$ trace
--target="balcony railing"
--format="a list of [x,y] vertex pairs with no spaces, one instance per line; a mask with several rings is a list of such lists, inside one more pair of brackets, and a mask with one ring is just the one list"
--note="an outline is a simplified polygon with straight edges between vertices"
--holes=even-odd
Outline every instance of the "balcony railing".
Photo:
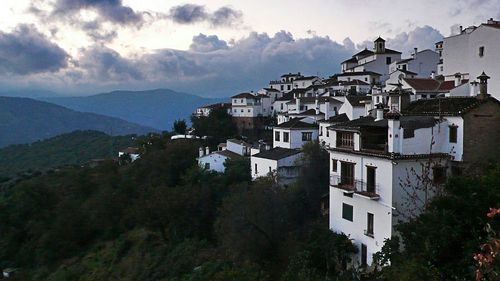
[[364,181],[351,178],[334,175],[330,177],[330,185],[337,188],[341,189],[347,193],[355,193],[361,196],[366,197],[372,200],[377,200],[380,198],[379,191],[379,187],[377,184],[373,185],[368,183]]

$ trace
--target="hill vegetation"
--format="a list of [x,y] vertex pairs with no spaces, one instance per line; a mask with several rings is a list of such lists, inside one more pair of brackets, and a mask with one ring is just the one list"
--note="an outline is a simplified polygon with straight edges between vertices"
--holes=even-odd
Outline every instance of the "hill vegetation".
[[119,149],[134,145],[136,139],[133,135],[125,136],[110,136],[98,131],[76,131],[71,133],[61,135],[48,139],[29,144],[13,145],[0,149],[0,177],[11,177],[21,172],[34,171],[44,171],[51,168],[69,165],[80,165],[85,163],[92,159],[100,159],[116,157]]
[[77,130],[95,130],[107,133],[113,135],[122,135],[137,134],[142,135],[154,131],[154,129],[128,122],[120,119],[89,113],[84,113],[75,111],[56,105],[44,102],[26,98],[0,97],[0,147],[15,144],[31,143],[40,140],[71,132]]
[[276,185],[273,177],[251,182],[248,160],[229,161],[224,175],[199,169],[195,159],[198,147],[206,144],[191,140],[170,140],[157,135],[143,141],[145,154],[138,160],[125,166],[111,161],[96,167],[75,167],[47,173],[14,183],[4,184],[0,198],[0,267],[21,268],[17,275],[20,280],[166,280],[170,281],[205,280],[223,281],[238,280],[279,280],[283,281],[360,280],[472,280],[476,266],[472,255],[487,238],[486,223],[498,232],[498,226],[483,214],[500,201],[500,168],[494,168],[481,178],[462,178],[451,180],[446,187],[446,195],[435,199],[423,215],[401,227],[401,238],[408,245],[402,250],[397,242],[389,241],[377,259],[382,266],[390,257],[391,265],[372,274],[346,268],[355,249],[347,236],[329,231],[326,218],[321,215],[319,200],[328,190],[328,171],[317,173],[315,169],[328,165],[328,155],[315,143],[305,147],[306,161],[317,164],[305,167],[297,184],[284,190]]
[[81,97],[69,97],[49,98],[44,100],[79,111],[88,112],[110,116],[118,118],[160,130],[171,130],[175,120],[180,119],[189,120],[190,115],[200,106],[223,101],[220,99],[210,99],[184,93],[177,92],[167,89],[155,89],[157,90],[139,91],[116,91],[89,96]]

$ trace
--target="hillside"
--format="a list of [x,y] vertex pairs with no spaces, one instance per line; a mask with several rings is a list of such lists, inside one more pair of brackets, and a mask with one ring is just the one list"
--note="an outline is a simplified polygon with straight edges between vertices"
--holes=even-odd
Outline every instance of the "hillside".
[[184,93],[177,92],[167,89],[155,89],[157,90],[139,91],[116,91],[89,96],[79,97],[46,98],[44,100],[79,111],[95,113],[115,117],[135,123],[155,128],[161,130],[171,130],[173,122],[178,119],[185,119],[188,121],[190,116],[198,106],[214,103],[222,101],[222,99],[210,99]]
[[13,145],[0,149],[0,177],[5,176],[11,176],[19,172],[30,170],[36,171],[66,165],[82,164],[92,159],[110,158],[117,155],[119,149],[134,145],[134,138],[131,136],[110,136],[98,131],[76,131],[71,133],[60,135],[46,140],[35,142],[31,144]]
[[68,109],[64,107],[48,103],[27,98],[0,97],[0,147],[15,144],[30,143],[35,141],[52,137],[77,130],[95,130],[105,132],[114,135],[145,134],[154,130],[154,129],[139,125],[115,118],[89,113],[83,113]]

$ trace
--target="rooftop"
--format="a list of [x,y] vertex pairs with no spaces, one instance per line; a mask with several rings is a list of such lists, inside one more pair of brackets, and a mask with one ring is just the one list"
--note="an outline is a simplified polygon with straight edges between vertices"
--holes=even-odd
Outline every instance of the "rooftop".
[[404,115],[429,116],[459,116],[476,107],[487,101],[495,101],[498,105],[499,101],[495,99],[490,97],[486,99],[479,99],[475,97],[442,97],[444,98],[426,99],[418,100],[410,103],[408,107],[401,113]]
[[252,156],[253,157],[268,159],[273,160],[278,160],[282,159],[301,153],[301,150],[283,148],[279,147],[277,147],[266,151],[263,151]]
[[371,97],[370,96],[354,95],[347,95],[346,98],[351,105],[354,106],[359,107],[364,106],[363,100],[364,101],[371,101]]
[[318,122],[325,123],[336,123],[345,122],[349,121],[349,119],[346,113],[344,113],[337,115],[333,116],[326,120],[322,120]]
[[246,92],[247,93],[241,93],[237,95],[231,97],[234,98],[256,98],[256,96],[250,93]]
[[368,75],[377,76],[381,76],[381,74],[375,72],[369,71],[362,71],[360,72],[346,72],[339,74],[335,75],[338,77],[349,76],[357,76]]
[[[428,78],[403,78],[404,81],[411,87],[417,91],[430,92],[447,92],[456,87],[454,81],[445,81],[436,79]],[[462,84],[467,83],[469,80],[462,80]]]
[[[302,118],[295,118],[288,121],[275,126],[275,128],[284,129],[304,129],[317,128],[317,125],[308,123],[302,121],[301,122]],[[299,115],[306,115],[308,114],[304,114],[305,112],[301,114]],[[314,108],[312,111],[314,111],[314,115],[316,115],[315,112]]]

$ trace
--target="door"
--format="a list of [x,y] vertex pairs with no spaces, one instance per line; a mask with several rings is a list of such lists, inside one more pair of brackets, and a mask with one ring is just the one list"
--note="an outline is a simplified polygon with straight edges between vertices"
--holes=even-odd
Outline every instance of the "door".
[[350,186],[352,187],[354,183],[354,163],[342,162],[341,163],[341,184],[344,185]]
[[367,190],[366,191],[370,193],[376,193],[375,188],[376,168],[374,167],[369,167],[368,165],[367,170],[367,184],[366,186]]

